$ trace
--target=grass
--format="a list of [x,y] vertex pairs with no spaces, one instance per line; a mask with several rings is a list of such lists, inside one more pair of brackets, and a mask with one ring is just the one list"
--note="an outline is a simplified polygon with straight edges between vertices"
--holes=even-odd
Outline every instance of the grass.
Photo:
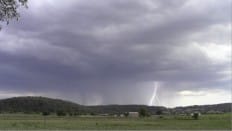
[[103,117],[68,117],[46,116],[46,122],[44,121],[44,117],[40,115],[35,115],[13,114],[2,114],[0,117],[0,130],[12,130],[16,129],[27,130],[39,129],[56,130],[66,129],[67,130],[83,129],[96,130],[126,130],[126,129],[130,130],[149,129],[166,130],[170,129],[177,130],[217,130],[231,130],[231,114],[209,115],[204,115],[200,116],[199,120],[194,120],[189,117],[183,116],[165,116],[162,118],[155,117],[143,118],[125,118]]

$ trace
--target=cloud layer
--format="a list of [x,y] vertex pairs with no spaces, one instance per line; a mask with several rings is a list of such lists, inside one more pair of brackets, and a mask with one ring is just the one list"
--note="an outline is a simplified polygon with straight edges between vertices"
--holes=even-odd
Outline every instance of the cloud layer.
[[[71,0],[59,2],[52,0],[43,1],[29,1],[29,10],[22,9],[20,21],[11,23],[0,32],[0,91],[12,94],[31,94],[62,98],[74,101],[81,104],[148,104],[152,94],[154,81],[159,81],[161,86],[158,92],[160,98],[163,105],[168,106],[199,104],[203,104],[215,102],[226,102],[230,101],[229,94],[231,84],[230,79],[231,70],[230,63],[231,56],[230,33],[231,28],[230,17],[230,0],[206,0],[203,2],[199,0],[175,0],[171,2],[168,0],[147,0],[143,1],[139,0],[91,0],[87,2],[83,0]],[[202,102],[200,100],[194,103],[184,101],[187,96],[182,92],[197,93],[206,91],[213,92],[217,90],[228,93],[219,101],[213,99]],[[208,98],[206,93],[202,93],[202,98]],[[216,95],[210,95],[210,99],[214,96]],[[174,100],[169,100],[171,96]]]

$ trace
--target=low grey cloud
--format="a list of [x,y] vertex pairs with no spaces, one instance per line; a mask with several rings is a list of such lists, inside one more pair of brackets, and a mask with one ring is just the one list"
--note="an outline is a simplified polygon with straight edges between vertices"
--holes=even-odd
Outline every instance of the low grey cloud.
[[[163,105],[168,106],[174,106],[180,104],[186,105],[192,103],[186,103],[179,96],[181,91],[190,92],[200,92],[206,89],[210,91],[218,89],[221,91],[228,91],[230,87],[230,48],[230,37],[229,0],[207,0],[203,2],[199,0],[176,0],[172,1],[162,0],[121,0],[117,1],[109,0],[93,0],[89,1],[77,0],[71,0],[63,2],[58,2],[54,0],[46,1],[29,1],[29,9],[22,9],[20,21],[16,22],[12,22],[0,32],[0,71],[2,75],[0,77],[0,91],[12,92],[8,94],[30,94],[61,98],[70,100],[82,104],[148,104],[153,88],[153,82],[157,81],[161,83],[160,92],[159,94],[162,100]],[[176,99],[172,101],[167,100],[168,96]],[[222,101],[228,101],[228,94]]]

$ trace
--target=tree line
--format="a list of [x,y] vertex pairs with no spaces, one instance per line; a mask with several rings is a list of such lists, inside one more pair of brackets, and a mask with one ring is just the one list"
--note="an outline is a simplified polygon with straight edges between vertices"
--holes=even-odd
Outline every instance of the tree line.
[[71,116],[80,115],[95,115],[100,114],[117,115],[124,114],[130,112],[139,112],[141,117],[146,116],[148,116],[152,114],[156,114],[157,112],[158,111],[163,110],[166,108],[156,107],[151,107],[140,105],[117,105],[97,106],[85,106],[74,103],[67,101],[42,97],[13,97],[15,98],[3,99],[5,100],[0,100],[0,113],[20,113],[33,114],[33,113],[37,114],[41,113],[46,116],[46,115],[55,114],[59,116],[63,116],[67,115]]

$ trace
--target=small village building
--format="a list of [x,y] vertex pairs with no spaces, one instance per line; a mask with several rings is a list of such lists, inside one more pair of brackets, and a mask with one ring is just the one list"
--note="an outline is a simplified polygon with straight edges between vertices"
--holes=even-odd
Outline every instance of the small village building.
[[128,117],[139,117],[139,113],[137,112],[128,112]]
[[125,117],[125,115],[124,114],[120,114],[120,117]]

